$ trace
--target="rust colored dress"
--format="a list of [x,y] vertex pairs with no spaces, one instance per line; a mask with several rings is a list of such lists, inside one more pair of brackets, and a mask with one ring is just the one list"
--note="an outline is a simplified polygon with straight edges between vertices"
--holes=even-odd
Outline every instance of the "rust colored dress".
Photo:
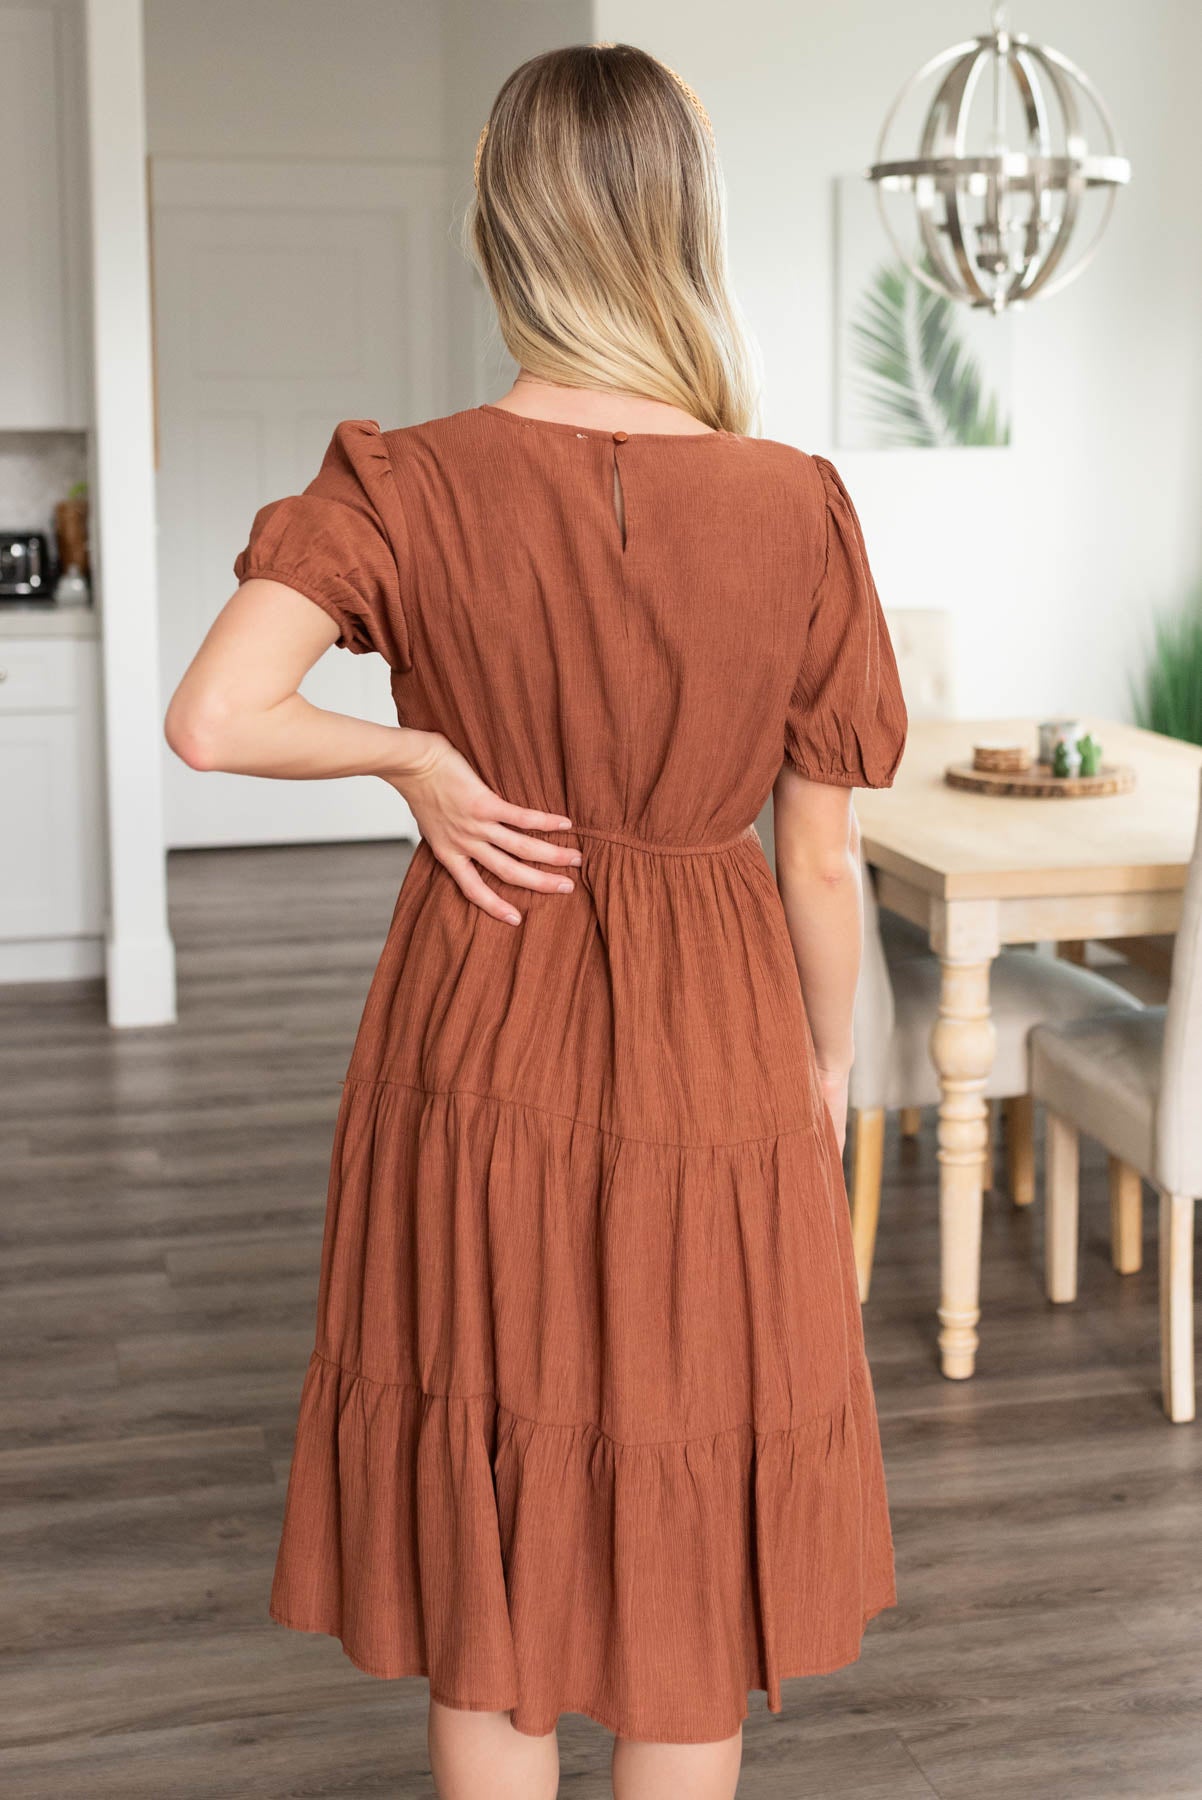
[[[634,1740],[710,1742],[737,1731],[754,1688],[779,1712],[783,1678],[830,1671],[858,1658],[865,1622],[897,1599],[874,1394],[865,1357],[841,1158],[823,1102],[785,913],[753,822],[785,758],[821,783],[887,786],[904,746],[905,709],[857,518],[834,467],[785,443],[730,434],[619,433],[520,417],[488,404],[399,430],[356,419],[339,424],[310,486],[259,509],[234,573],[284,581],[332,615],[344,647],[385,657],[401,722],[443,732],[501,796],[572,819],[572,830],[537,834],[581,848],[573,894],[536,894],[485,874],[526,916],[516,928],[471,905],[423,841],[408,866],[346,1075],[332,1152],[315,1350],[305,1380],[270,1613],[282,1625],[336,1635],[355,1664],[380,1678],[427,1674],[432,1695],[450,1706],[509,1711],[518,1730],[541,1735],[574,1710]],[[624,498],[625,539],[614,506],[615,464]]]

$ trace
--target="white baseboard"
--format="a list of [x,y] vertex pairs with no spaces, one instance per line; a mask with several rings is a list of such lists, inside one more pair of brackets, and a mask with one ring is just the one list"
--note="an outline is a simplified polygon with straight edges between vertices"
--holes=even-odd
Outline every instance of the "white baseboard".
[[174,948],[169,936],[107,944],[98,937],[0,941],[0,986],[76,980],[106,977],[108,1021],[118,1028],[172,1023],[176,1015]]
[[101,937],[19,940],[0,942],[0,984],[22,984],[93,978],[104,974],[104,947]]

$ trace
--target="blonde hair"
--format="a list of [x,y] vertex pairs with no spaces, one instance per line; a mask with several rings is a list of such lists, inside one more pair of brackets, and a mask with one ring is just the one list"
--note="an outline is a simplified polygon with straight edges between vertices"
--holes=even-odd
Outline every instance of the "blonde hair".
[[723,185],[708,118],[698,98],[676,73],[634,45],[580,45],[544,53],[520,65],[500,88],[477,148],[476,193],[465,220],[464,242],[492,294],[501,336],[512,357],[535,377],[555,383],[635,394],[682,408],[711,427],[745,434],[758,408],[751,354],[727,280]]

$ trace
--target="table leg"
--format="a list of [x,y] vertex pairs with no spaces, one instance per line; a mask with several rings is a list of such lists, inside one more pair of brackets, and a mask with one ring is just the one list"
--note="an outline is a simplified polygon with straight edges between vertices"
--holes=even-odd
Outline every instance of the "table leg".
[[993,1062],[996,1034],[990,1011],[989,984],[990,958],[969,961],[944,954],[939,1014],[931,1038],[931,1053],[940,1079],[941,1095],[938,1123],[938,1154],[940,1165],[941,1286],[939,1345],[944,1376],[962,1380],[973,1375],[978,1336],[982,1203],[982,1170],[987,1141],[987,1109],[983,1091]]

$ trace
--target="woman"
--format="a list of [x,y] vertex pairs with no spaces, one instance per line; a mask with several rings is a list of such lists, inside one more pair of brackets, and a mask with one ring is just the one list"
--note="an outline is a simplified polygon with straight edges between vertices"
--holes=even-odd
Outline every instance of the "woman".
[[[429,1676],[431,1762],[442,1800],[539,1800],[556,1792],[558,1714],[584,1711],[614,1732],[614,1794],[711,1798],[735,1791],[749,1689],[780,1710],[780,1681],[854,1661],[866,1620],[895,1601],[892,1549],[871,1380],[865,1363],[841,1162],[861,922],[852,787],[891,781],[906,731],[896,672],[854,509],[829,462],[745,433],[752,405],[745,356],[725,283],[720,183],[707,115],[680,78],[637,48],[611,44],[554,51],[522,65],[502,87],[480,141],[470,239],[520,375],[502,400],[399,430],[345,420],[306,490],[262,507],[234,567],[240,582],[172,701],[167,737],[191,766],[299,779],[373,773],[401,792],[421,827],[350,1060],[333,1152],[315,1351],[306,1377],[271,1609],[281,1624],[333,1634],[368,1673]],[[388,660],[401,726],[389,728],[317,711],[296,689],[331,643]],[[776,884],[752,822],[771,790],[775,798]]]

